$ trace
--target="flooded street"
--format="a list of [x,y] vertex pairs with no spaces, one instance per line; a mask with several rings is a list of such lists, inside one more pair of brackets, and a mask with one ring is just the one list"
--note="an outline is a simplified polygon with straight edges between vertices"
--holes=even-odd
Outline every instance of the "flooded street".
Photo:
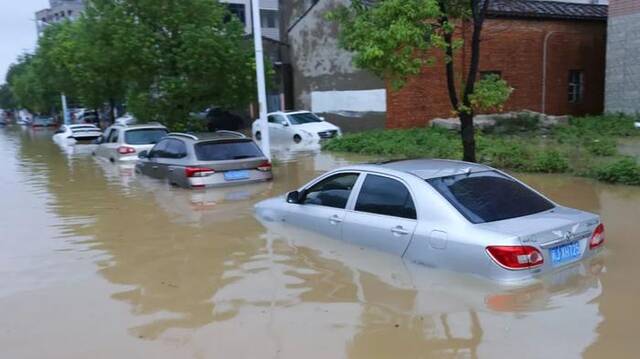
[[437,356],[452,358],[545,357],[634,358],[640,319],[637,303],[640,296],[640,239],[640,187],[612,186],[584,179],[552,175],[517,175],[561,204],[601,214],[606,225],[607,251],[589,261],[579,263],[526,287],[506,287],[469,276],[445,272],[405,263],[400,258],[258,221],[252,213],[255,202],[292,190],[329,169],[366,158],[339,156],[293,148],[282,149],[290,155],[277,157],[273,183],[203,191],[185,190],[135,175],[133,167],[119,166],[93,159],[90,145],[62,148],[51,141],[52,132],[14,127],[0,130],[0,358],[430,358]]

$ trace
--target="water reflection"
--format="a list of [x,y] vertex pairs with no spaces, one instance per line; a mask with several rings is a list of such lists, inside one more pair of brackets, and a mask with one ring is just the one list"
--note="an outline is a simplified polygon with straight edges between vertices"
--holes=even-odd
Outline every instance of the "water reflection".
[[[561,203],[600,213],[608,226],[606,255],[567,268],[526,287],[503,287],[482,279],[430,269],[405,262],[396,257],[254,218],[252,204],[295,188],[323,172],[363,158],[300,150],[297,155],[275,162],[275,182],[231,188],[196,191],[173,188],[160,181],[138,176],[129,168],[95,160],[87,147],[60,148],[51,141],[51,131],[36,132],[14,128],[0,131],[0,182],[2,193],[0,249],[0,305],[6,313],[0,316],[1,327],[38,328],[40,336],[23,328],[0,334],[0,343],[9,357],[90,357],[98,355],[127,357],[133,352],[150,357],[332,357],[370,358],[383,357],[537,357],[541,349],[557,357],[602,356],[606,353],[624,354],[635,345],[633,336],[619,334],[632,331],[635,318],[633,298],[640,294],[640,284],[629,279],[640,272],[633,255],[640,247],[636,234],[640,229],[640,189],[608,185],[563,176],[517,175]],[[27,345],[35,337],[49,337],[47,356],[42,347]],[[75,344],[64,335],[70,332],[84,336],[83,343]],[[100,329],[93,329],[96,313],[105,313]],[[59,311],[74,314],[60,320]],[[51,298],[40,302],[32,298]]]

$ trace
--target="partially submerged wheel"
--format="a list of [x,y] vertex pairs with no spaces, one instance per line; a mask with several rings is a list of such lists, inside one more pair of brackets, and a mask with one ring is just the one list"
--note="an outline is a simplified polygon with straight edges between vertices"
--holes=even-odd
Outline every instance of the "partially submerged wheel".
[[296,143],[300,143],[302,140],[301,136],[300,136],[297,134],[293,136],[293,141]]

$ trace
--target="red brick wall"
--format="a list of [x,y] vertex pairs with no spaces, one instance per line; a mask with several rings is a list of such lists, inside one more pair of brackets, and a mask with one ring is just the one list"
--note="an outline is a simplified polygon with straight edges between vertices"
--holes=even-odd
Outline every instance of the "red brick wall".
[[640,13],[640,0],[610,0],[609,5],[609,16],[618,16],[630,14],[635,13]]
[[[502,76],[515,90],[505,107],[505,111],[528,109],[541,112],[543,108],[542,86],[545,39],[547,47],[545,112],[549,114],[576,114],[599,113],[603,111],[606,24],[601,22],[544,21],[491,19],[487,20],[483,33],[480,71],[500,71]],[[451,106],[447,93],[445,69],[442,61],[438,61],[436,65],[423,69],[422,74],[412,79],[399,92],[388,88],[387,105],[387,128],[421,127],[434,117],[451,117]],[[570,104],[568,100],[569,70],[582,70],[585,74],[585,84],[584,101],[580,104]],[[462,80],[462,63],[468,63],[470,51],[468,44],[456,57],[457,74]],[[470,29],[463,29],[460,36],[470,37]]]

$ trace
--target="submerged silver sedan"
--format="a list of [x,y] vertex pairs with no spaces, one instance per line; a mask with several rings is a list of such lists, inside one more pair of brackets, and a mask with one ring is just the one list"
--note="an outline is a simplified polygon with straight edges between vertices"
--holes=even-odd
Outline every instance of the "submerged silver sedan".
[[256,204],[256,213],[262,220],[282,222],[357,245],[372,247],[403,257],[407,260],[428,266],[475,274],[504,282],[524,281],[594,255],[602,248],[604,240],[604,227],[598,215],[558,205],[508,174],[484,165],[448,160],[408,160],[372,165],[356,165],[333,170],[285,196],[267,200]]

